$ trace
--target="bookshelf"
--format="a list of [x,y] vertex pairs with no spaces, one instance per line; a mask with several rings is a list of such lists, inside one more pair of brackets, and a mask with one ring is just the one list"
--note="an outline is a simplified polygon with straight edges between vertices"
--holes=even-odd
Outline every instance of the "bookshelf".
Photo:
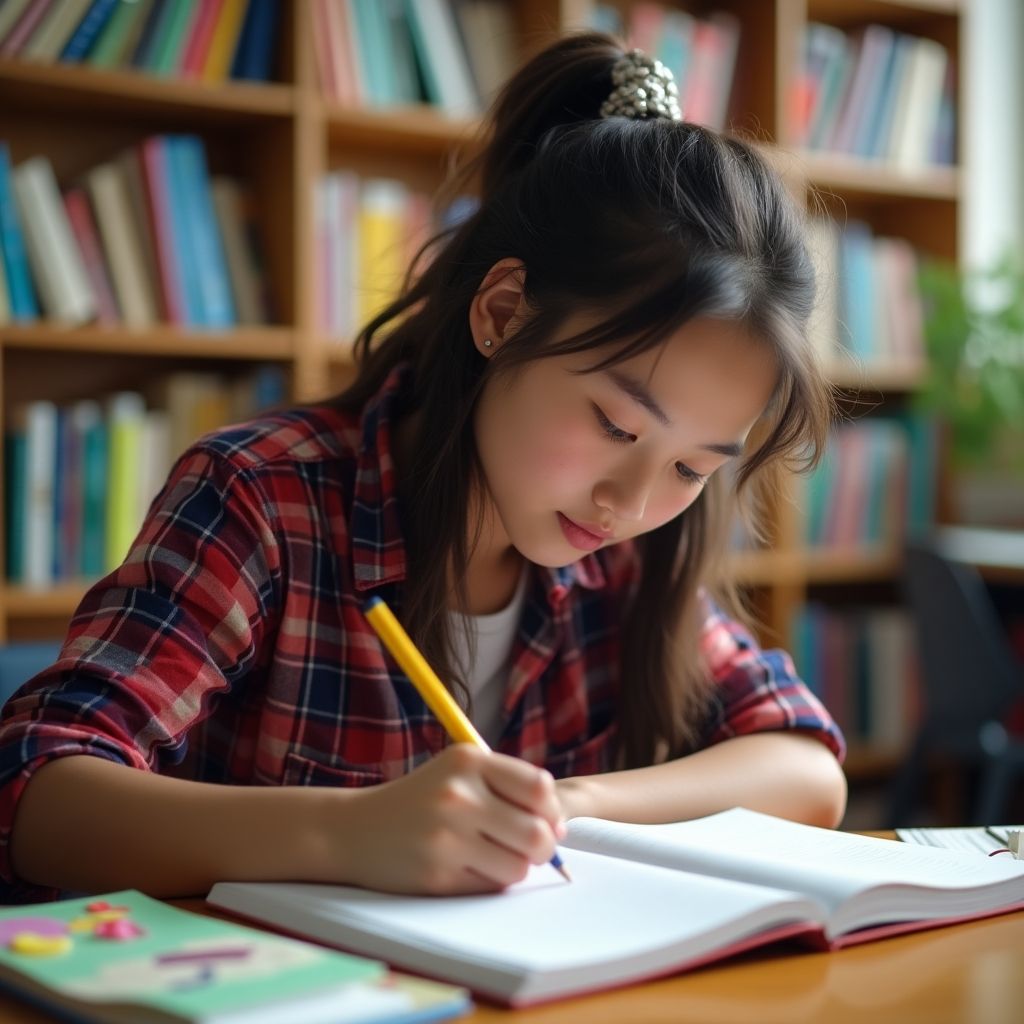
[[[172,370],[214,368],[229,375],[268,360],[284,368],[293,400],[307,401],[335,391],[352,372],[348,340],[325,336],[317,324],[314,185],[329,171],[342,168],[399,178],[412,187],[431,191],[441,182],[451,151],[470,145],[475,122],[448,118],[429,106],[359,109],[323,97],[316,76],[313,3],[284,0],[273,81],[207,84],[118,71],[0,59],[1,137],[9,142],[15,164],[41,152],[50,158],[62,186],[102,160],[156,132],[189,131],[203,138],[212,170],[242,178],[255,194],[274,323],[222,332],[186,332],[163,325],[139,331],[113,327],[0,326],[0,419],[15,401],[42,398],[65,402],[115,387],[128,387]],[[955,260],[961,200],[960,172],[956,165],[912,169],[809,150],[796,146],[791,97],[805,25],[815,20],[852,33],[871,22],[939,41],[959,64],[961,30],[970,6],[963,0],[692,0],[665,5],[701,17],[726,11],[741,27],[728,123],[758,139],[801,203],[822,202],[835,216],[861,218],[879,232],[897,235],[930,254]],[[785,490],[772,507],[771,550],[737,552],[731,567],[764,622],[765,641],[787,643],[797,613],[813,589],[893,583],[900,569],[895,546],[844,551],[804,549],[797,490]],[[41,592],[0,582],[0,642],[60,635],[86,584],[71,581]],[[587,25],[593,6],[588,0],[530,0],[511,4],[518,53],[525,57],[561,30]],[[920,370],[903,366],[837,367],[832,378],[853,404],[901,402],[920,382]],[[868,748],[858,750],[850,770],[877,776],[891,767],[891,757]],[[627,23],[636,3],[610,3]]]

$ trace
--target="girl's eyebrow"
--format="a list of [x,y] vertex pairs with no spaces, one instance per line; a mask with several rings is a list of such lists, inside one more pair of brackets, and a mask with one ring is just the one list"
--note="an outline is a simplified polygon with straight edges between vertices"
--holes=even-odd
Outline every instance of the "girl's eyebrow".
[[648,411],[664,426],[670,426],[671,422],[669,418],[659,405],[643,382],[613,367],[604,371],[614,384],[629,397]]
[[[649,390],[643,382],[612,366],[604,371],[607,377],[626,395],[644,408],[664,426],[671,426],[671,421],[651,394]],[[698,446],[702,449],[731,458],[739,456],[742,451],[742,444],[735,442],[711,443]]]

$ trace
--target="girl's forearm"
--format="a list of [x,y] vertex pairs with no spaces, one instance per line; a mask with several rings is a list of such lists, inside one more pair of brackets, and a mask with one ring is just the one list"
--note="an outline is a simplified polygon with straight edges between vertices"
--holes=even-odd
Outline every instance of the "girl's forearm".
[[674,761],[650,767],[558,781],[558,792],[567,818],[586,815],[634,823],[657,823],[698,817],[739,806],[819,826],[836,827],[844,814],[846,799],[846,782],[841,768],[832,753],[816,739],[792,733],[763,733],[730,739]]
[[162,898],[203,893],[217,880],[313,879],[323,870],[323,851],[318,830],[313,826],[326,798],[333,802],[329,813],[337,813],[346,793],[301,787],[247,787],[207,784],[169,778],[119,765],[91,755],[60,758],[42,767],[27,785],[17,809],[11,844],[12,863],[17,876],[28,882],[90,892],[133,887]]

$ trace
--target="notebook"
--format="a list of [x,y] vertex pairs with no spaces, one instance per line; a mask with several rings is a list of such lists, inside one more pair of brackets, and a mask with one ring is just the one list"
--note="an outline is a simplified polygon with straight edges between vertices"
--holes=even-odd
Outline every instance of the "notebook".
[[1013,835],[1024,833],[1024,825],[996,825],[990,826],[956,827],[912,827],[896,829],[896,834],[899,839],[907,843],[987,854],[1008,849]]
[[562,853],[574,881],[566,884],[548,865],[533,869],[524,881],[496,895],[437,898],[386,894],[344,886],[281,883],[217,883],[207,898],[211,903],[264,923],[374,957],[418,973],[467,986],[488,999],[512,1005],[527,1005],[677,972],[783,938],[797,937],[822,950],[1024,906],[1024,863],[1008,858],[987,859],[802,825],[740,808],[699,819],[664,825],[632,825],[585,818],[572,820]]
[[131,890],[104,895],[0,910],[0,986],[67,1019],[118,1024],[171,1024],[176,1021],[215,1024],[402,1024],[440,1020],[466,1012],[471,1007],[466,990],[391,974],[384,964],[176,908]]

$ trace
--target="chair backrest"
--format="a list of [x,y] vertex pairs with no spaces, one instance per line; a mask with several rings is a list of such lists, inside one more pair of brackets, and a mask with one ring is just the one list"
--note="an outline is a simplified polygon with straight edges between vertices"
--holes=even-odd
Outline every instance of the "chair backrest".
[[904,588],[917,633],[922,673],[924,724],[966,733],[989,721],[998,720],[1024,693],[1024,675],[1018,665],[983,581],[974,567],[950,561],[927,542],[915,541],[905,548]]
[[13,693],[25,682],[57,660],[61,645],[56,642],[24,642],[0,646],[0,705],[6,702]]

